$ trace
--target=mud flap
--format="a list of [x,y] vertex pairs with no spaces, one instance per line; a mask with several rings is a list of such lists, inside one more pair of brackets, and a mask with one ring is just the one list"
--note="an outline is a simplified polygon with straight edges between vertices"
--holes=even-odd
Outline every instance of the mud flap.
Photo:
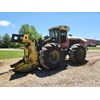
[[28,62],[30,63],[27,63],[25,62],[24,59],[21,59],[21,60],[16,63],[15,63],[9,66],[12,68],[14,68],[13,71],[16,72],[28,72],[36,69],[36,66],[32,64],[34,63]]

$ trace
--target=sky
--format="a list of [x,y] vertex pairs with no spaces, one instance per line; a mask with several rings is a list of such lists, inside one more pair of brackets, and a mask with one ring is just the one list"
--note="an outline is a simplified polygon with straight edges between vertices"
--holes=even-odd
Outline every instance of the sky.
[[8,33],[10,36],[14,33],[18,33],[19,28],[24,24],[27,24],[35,26],[35,27],[39,33],[41,33],[43,36],[48,35],[48,29],[54,26],[63,25],[70,26],[70,32],[69,30],[68,34],[73,34],[71,35],[84,38],[95,39],[100,40],[100,13],[98,12],[0,12],[0,35],[5,35],[3,34]]

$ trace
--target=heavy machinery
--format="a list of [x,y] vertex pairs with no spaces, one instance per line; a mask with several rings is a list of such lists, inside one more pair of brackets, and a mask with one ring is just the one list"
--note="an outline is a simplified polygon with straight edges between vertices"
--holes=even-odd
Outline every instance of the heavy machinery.
[[58,68],[64,61],[66,56],[68,55],[69,56],[69,60],[73,63],[81,63],[85,60],[86,54],[86,49],[87,45],[86,44],[86,40],[84,39],[79,38],[75,38],[71,36],[67,36],[68,31],[70,30],[69,26],[66,26],[63,25],[59,26],[53,27],[49,29],[49,36],[44,37],[44,39],[43,40],[39,39],[38,41],[29,39],[29,35],[27,34],[22,35],[18,34],[13,34],[12,37],[11,41],[13,42],[17,42],[25,44],[24,45],[24,55],[23,59],[14,64],[13,64],[10,66],[15,69],[13,70],[16,72],[25,72],[34,70],[36,68],[46,69],[49,70]]

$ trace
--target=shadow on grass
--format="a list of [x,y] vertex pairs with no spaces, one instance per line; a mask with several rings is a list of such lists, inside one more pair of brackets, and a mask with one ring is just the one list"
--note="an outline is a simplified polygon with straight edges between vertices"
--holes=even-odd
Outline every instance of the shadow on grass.
[[37,69],[33,71],[25,73],[17,73],[13,74],[10,78],[10,81],[13,80],[23,77],[24,77],[31,73],[31,74],[35,74],[36,76],[41,78],[53,75],[67,69],[68,65],[72,66],[73,67],[78,67],[82,65],[84,65],[89,62],[86,60],[82,63],[75,64],[70,62],[69,60],[65,60],[67,61],[63,61],[65,62],[58,68],[54,70],[44,70],[40,69],[42,70],[38,69]]

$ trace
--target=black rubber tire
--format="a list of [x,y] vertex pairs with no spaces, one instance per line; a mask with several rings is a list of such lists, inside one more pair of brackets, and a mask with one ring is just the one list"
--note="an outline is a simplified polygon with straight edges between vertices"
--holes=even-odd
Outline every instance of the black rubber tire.
[[59,46],[60,45],[58,45],[55,43],[51,43],[47,44],[43,46],[41,51],[39,53],[39,58],[40,64],[41,64],[43,69],[48,69],[49,70],[58,68],[63,61],[63,52],[61,52],[61,50]]
[[86,50],[83,45],[79,44],[75,44],[73,45],[72,45],[71,49],[69,50],[71,50],[69,54],[69,60],[74,63],[80,63],[84,62],[84,61],[86,57]]

